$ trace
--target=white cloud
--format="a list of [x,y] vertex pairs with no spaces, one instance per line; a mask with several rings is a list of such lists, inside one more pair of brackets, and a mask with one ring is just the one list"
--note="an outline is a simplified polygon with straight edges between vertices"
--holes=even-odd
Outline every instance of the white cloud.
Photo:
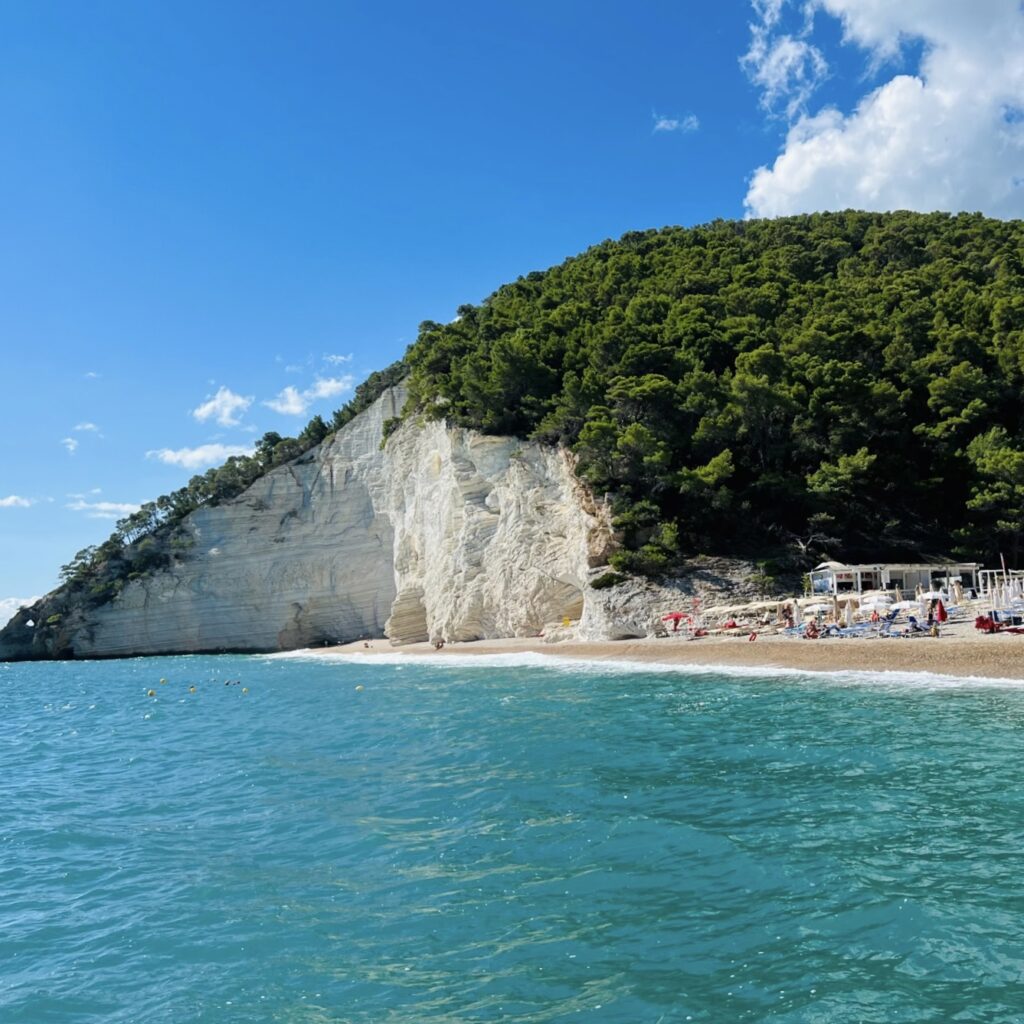
[[798,34],[776,32],[786,0],[751,0],[758,20],[751,25],[751,44],[740,61],[751,81],[761,89],[761,105],[772,113],[781,105],[787,117],[792,118],[803,111],[812,94],[828,75],[828,64],[820,50],[805,39],[813,26],[809,16],[814,6],[804,8],[809,14]]
[[[754,171],[745,200],[749,215],[770,216],[825,209],[979,210],[993,216],[1012,218],[1024,215],[1024,27],[1024,15],[1017,0],[902,0],[812,0],[813,8],[841,21],[845,42],[864,49],[875,71],[898,53],[907,41],[924,43],[919,65],[914,74],[899,73],[863,96],[849,114],[829,106],[813,114],[797,111],[781,152],[772,166]],[[769,47],[778,18],[760,22]]]
[[209,398],[191,413],[197,421],[204,422],[212,418],[222,426],[236,426],[240,422],[240,418],[252,404],[254,398],[236,394],[226,387],[221,386],[213,397]]
[[252,447],[211,443],[192,448],[150,450],[146,453],[146,457],[158,460],[166,464],[180,466],[187,469],[195,469],[217,465],[232,456],[252,455]]
[[353,359],[353,355],[351,353],[346,355],[336,354],[325,354],[323,358],[326,363],[333,365],[338,365],[351,363]]
[[302,415],[308,407],[309,403],[305,396],[292,386],[287,386],[280,392],[276,398],[265,401],[262,404],[283,415]]
[[354,378],[350,375],[339,377],[317,379],[310,388],[300,391],[292,386],[285,387],[275,398],[263,402],[262,404],[283,415],[304,415],[314,401],[337,396],[351,390]]
[[0,508],[11,508],[15,507],[22,508],[27,508],[34,504],[35,500],[12,494],[6,497],[0,499]]
[[696,131],[699,127],[700,123],[696,115],[690,113],[680,118],[670,117],[653,113],[654,122],[653,133],[660,133],[678,132],[685,133]]
[[99,427],[95,424],[91,422],[85,422],[75,425],[73,430],[77,432],[92,432],[99,433]]
[[26,607],[30,606],[40,599],[38,595],[33,597],[20,598],[14,597],[0,598],[0,628],[6,625],[21,607]]
[[101,374],[93,371],[89,371],[84,374],[85,379],[100,379]]
[[86,513],[89,518],[118,519],[137,511],[141,505],[137,503],[89,502],[79,498],[65,507],[73,511]]
[[64,445],[69,454],[74,454],[79,446],[78,440],[70,437],[65,437],[59,442]]
[[333,397],[352,390],[353,378],[350,374],[339,378],[326,378],[316,380],[313,386],[304,393],[314,400]]

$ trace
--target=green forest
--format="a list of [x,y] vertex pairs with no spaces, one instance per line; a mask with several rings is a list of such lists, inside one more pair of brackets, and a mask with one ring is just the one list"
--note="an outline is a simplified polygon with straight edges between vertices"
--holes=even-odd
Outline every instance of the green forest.
[[1018,565],[1024,520],[1024,224],[968,215],[844,212],[631,233],[501,288],[478,306],[463,306],[455,323],[425,323],[407,356],[415,410],[459,425],[568,445],[579,455],[579,474],[600,494],[609,495],[627,543],[619,567],[655,573],[693,552],[889,558],[951,552],[992,559],[1000,549]]
[[[371,377],[329,423],[317,416],[296,439],[265,434],[252,458],[233,459],[122,521],[107,545],[79,553],[64,578],[85,582],[100,561],[120,563],[120,575],[148,570],[144,540],[200,505],[236,496],[260,474],[320,443],[399,379],[407,378],[412,396],[404,417],[441,418],[455,425],[569,446],[578,456],[578,474],[611,504],[625,543],[615,567],[643,573],[661,573],[693,554],[736,554],[802,564],[825,554],[848,559],[950,554],[992,560],[1001,551],[1018,565],[1024,524],[1024,224],[970,215],[847,212],[634,232],[504,286],[477,305],[463,305],[452,323],[425,322],[403,360]],[[100,581],[97,599],[109,596],[110,583]]]

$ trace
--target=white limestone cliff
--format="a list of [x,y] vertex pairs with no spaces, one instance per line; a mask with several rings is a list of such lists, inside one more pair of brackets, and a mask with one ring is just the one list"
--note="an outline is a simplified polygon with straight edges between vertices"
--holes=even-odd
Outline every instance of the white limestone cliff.
[[[238,498],[191,513],[181,524],[170,567],[129,583],[117,598],[94,609],[81,605],[65,609],[54,654],[82,657],[225,650],[277,650],[386,634],[397,644],[435,638],[454,640],[537,634],[545,623],[582,615],[589,569],[605,561],[613,539],[608,514],[577,481],[568,452],[508,438],[485,436],[439,423],[404,422],[382,446],[383,423],[400,412],[405,393],[393,388],[321,446],[263,476]],[[0,657],[47,656],[41,649],[29,653],[30,627],[15,623],[0,635]]]
[[437,637],[452,640],[535,635],[549,622],[580,618],[589,568],[606,561],[612,534],[607,511],[594,503],[575,477],[569,453],[505,437],[486,436],[436,423],[404,427],[386,445],[391,471],[383,478],[387,494],[380,503],[388,509],[394,533],[394,574],[397,596],[385,630],[396,644]]

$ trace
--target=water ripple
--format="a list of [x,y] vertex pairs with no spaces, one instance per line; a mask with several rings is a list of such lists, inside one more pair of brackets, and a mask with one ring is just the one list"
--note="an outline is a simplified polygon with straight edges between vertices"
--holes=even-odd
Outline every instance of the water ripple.
[[290,1024],[515,1021],[687,1022],[1024,1021],[1024,788],[1018,780],[1024,725],[1024,690],[993,685],[815,677],[616,670],[545,664],[357,663],[251,658],[181,658],[0,668],[0,1019],[6,1023],[283,1022]]

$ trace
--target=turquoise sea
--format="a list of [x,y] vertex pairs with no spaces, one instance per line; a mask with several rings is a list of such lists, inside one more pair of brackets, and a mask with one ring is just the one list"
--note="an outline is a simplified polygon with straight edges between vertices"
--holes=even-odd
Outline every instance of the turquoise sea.
[[0,1021],[9,1024],[172,1022],[602,1022],[996,1022],[1024,1020],[1024,689],[1008,684],[898,677],[815,676],[542,664],[532,660],[353,662],[252,657],[181,658],[0,666]]

